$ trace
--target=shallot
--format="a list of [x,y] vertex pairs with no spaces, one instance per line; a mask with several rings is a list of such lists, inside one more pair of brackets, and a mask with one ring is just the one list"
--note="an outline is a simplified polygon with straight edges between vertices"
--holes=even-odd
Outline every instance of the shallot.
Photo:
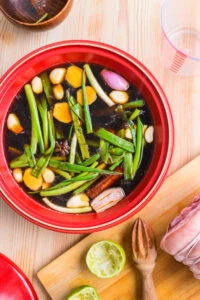
[[113,187],[115,188],[110,188],[105,190],[91,201],[91,206],[97,213],[102,212],[109,208],[113,206],[120,201],[125,197],[125,193],[123,189],[120,187]]
[[129,84],[126,79],[125,79],[120,75],[112,71],[107,69],[103,69],[101,72],[101,75],[104,80],[109,87],[115,90],[121,91],[125,91],[129,88]]

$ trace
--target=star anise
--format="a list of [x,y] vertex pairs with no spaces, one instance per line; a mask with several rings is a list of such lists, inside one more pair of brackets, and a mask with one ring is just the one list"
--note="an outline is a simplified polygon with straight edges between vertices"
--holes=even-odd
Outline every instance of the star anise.
[[60,156],[64,156],[68,154],[69,154],[70,146],[68,144],[67,140],[63,141],[56,141],[55,146],[55,153],[62,155]]

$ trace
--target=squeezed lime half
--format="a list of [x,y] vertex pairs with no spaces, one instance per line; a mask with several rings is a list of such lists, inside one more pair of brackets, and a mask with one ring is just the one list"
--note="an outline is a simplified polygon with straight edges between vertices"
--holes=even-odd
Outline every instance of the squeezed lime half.
[[86,256],[86,263],[90,271],[97,276],[101,278],[109,278],[118,275],[122,270],[125,264],[126,260],[126,256],[124,250],[121,245],[115,242],[108,240],[103,240],[92,245],[89,249]]
[[85,286],[81,286],[74,289],[72,291],[66,299],[67,300],[99,300],[99,297],[95,289],[95,288],[92,287],[87,285],[83,285]]

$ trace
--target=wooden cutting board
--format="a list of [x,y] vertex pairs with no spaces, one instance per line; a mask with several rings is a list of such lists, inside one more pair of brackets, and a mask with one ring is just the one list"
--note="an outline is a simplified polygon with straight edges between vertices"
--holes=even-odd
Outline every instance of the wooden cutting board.
[[[39,271],[37,276],[52,299],[59,300],[64,300],[72,288],[82,285],[87,284],[96,288],[100,296],[100,300],[126,300],[141,299],[141,278],[132,261],[131,254],[131,233],[133,222],[138,216],[142,218],[151,225],[156,237],[158,248],[158,255],[154,272],[154,279],[157,295],[159,300],[165,299],[175,300],[179,299],[184,300],[196,300],[200,299],[200,282],[194,278],[191,272],[185,265],[177,262],[169,255],[159,249],[159,243],[170,221],[186,206],[190,204],[195,194],[200,193],[200,155],[175,173],[166,179],[162,186],[150,203],[136,215],[127,221],[110,229],[91,234]],[[127,257],[127,262],[124,269],[119,276],[109,279],[99,279],[88,271],[85,262],[85,256],[88,249],[92,244],[103,239],[110,239],[118,242],[124,247]]]

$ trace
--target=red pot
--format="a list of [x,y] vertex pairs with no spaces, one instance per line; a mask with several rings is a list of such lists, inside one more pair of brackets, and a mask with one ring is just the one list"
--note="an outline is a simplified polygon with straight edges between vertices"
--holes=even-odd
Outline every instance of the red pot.
[[[46,46],[38,49],[25,56],[11,67],[1,79],[0,98],[0,155],[1,159],[0,164],[0,188],[3,199],[18,213],[27,219],[40,226],[57,231],[75,233],[92,232],[105,229],[115,225],[129,218],[143,208],[152,198],[164,180],[170,163],[173,149],[174,137],[174,131],[171,113],[167,99],[162,89],[157,81],[151,73],[140,62],[130,55],[123,51],[111,46],[105,44],[89,41],[77,40],[75,41],[65,41],[52,44]],[[28,81],[42,71],[68,62],[80,62],[97,63],[111,69],[115,69],[118,73],[122,74],[141,91],[152,113],[155,130],[155,143],[153,157],[148,170],[143,178],[133,191],[122,201],[110,209],[98,214],[94,213],[75,215],[60,213],[52,210],[38,203],[26,194],[14,180],[7,164],[4,147],[4,127],[8,110],[15,96]]]

